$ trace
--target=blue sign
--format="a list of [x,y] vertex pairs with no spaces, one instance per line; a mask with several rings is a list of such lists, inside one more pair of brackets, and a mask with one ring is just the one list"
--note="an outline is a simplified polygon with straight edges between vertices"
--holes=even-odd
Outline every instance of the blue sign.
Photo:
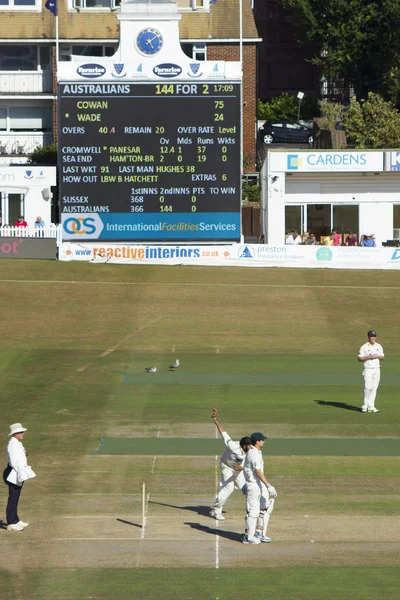
[[179,213],[165,214],[151,213],[143,214],[109,213],[107,214],[88,214],[84,216],[66,214],[62,214],[63,239],[73,241],[81,241],[83,235],[87,239],[128,240],[157,240],[161,239],[173,241],[187,239],[207,241],[230,240],[237,240],[240,236],[240,213]]

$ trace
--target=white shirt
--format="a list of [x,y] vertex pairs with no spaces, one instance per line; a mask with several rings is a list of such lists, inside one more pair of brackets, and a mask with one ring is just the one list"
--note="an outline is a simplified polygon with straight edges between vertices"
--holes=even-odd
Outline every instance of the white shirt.
[[232,441],[226,431],[221,433],[222,437],[227,447],[220,460],[221,464],[228,466],[232,468],[235,466],[241,466],[245,457],[245,453],[241,447],[239,441]]
[[299,235],[295,238],[290,234],[286,239],[286,244],[289,245],[297,245],[302,244],[302,240],[300,235]]
[[256,474],[256,469],[264,473],[264,464],[261,451],[256,448],[252,446],[247,453],[244,461],[243,470],[246,482],[251,483],[256,483],[261,484],[260,480]]
[[[358,354],[358,357],[364,357],[368,356],[372,354],[377,354],[384,357],[384,352],[382,347],[379,343],[371,344],[368,342],[361,347]],[[364,369],[380,368],[380,359],[379,358],[368,360],[363,363]]]
[[7,452],[8,464],[13,468],[7,479],[11,483],[18,485],[21,485],[24,479],[21,480],[19,476],[21,472],[27,465],[26,451],[22,443],[14,437],[11,437],[7,447]]

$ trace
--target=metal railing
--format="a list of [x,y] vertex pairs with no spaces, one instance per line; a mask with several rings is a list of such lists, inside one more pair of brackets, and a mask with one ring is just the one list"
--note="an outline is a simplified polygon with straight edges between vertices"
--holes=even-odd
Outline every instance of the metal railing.
[[51,224],[44,227],[36,227],[32,226],[26,227],[3,225],[0,228],[0,237],[13,237],[24,238],[31,237],[52,238],[57,240],[57,246],[59,246],[61,242],[61,224]]
[[49,145],[53,142],[53,133],[34,132],[30,133],[26,132],[16,133],[10,133],[0,132],[0,155],[15,155],[19,156],[27,155],[33,152],[37,147]]
[[50,71],[45,71],[41,72],[37,71],[0,71],[0,94],[38,93],[53,93],[53,88],[52,75]]

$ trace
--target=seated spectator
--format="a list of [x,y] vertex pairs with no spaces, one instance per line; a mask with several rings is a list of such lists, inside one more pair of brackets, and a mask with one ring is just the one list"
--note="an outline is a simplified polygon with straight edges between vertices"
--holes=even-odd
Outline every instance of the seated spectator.
[[286,239],[286,244],[291,245],[301,245],[302,243],[302,241],[300,236],[296,230],[291,230],[289,234]]
[[309,237],[309,233],[308,232],[304,232],[301,236],[302,244],[305,244],[306,243],[306,239]]
[[356,246],[358,245],[357,241],[357,237],[351,232],[350,231],[346,239],[345,244],[347,246]]
[[43,219],[42,219],[39,215],[34,223],[35,228],[40,227],[45,227],[45,223]]
[[334,230],[332,230],[331,235],[332,241],[332,245],[335,246],[340,246],[342,242],[342,236]]
[[322,245],[331,246],[333,245],[333,238],[332,233],[331,235],[326,237],[322,242]]
[[315,236],[315,234],[309,233],[306,239],[305,239],[303,243],[306,245],[316,245],[317,243]]
[[17,220],[14,224],[15,227],[28,227],[28,223],[25,221],[23,216],[19,216]]
[[365,234],[364,237],[362,244],[365,247],[376,247],[376,243],[374,238],[373,238],[372,234]]

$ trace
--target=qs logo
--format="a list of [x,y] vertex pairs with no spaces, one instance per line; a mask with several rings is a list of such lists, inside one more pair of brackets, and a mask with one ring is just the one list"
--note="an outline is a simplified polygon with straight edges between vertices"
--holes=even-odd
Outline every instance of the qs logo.
[[72,217],[65,220],[63,224],[64,229],[67,234],[73,234],[82,235],[84,234],[89,235],[94,234],[96,230],[95,219],[90,217],[82,218],[84,217]]

